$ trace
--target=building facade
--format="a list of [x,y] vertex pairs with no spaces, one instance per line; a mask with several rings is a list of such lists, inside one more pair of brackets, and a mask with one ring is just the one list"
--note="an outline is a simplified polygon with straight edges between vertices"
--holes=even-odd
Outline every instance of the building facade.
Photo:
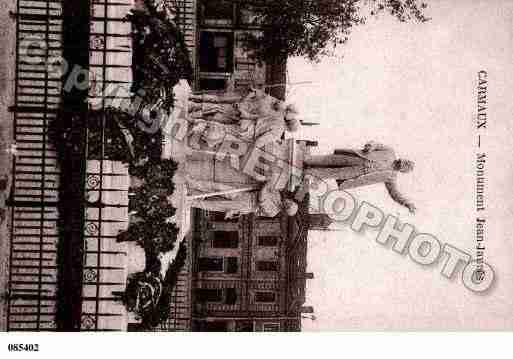
[[255,23],[255,17],[249,6],[242,1],[218,0],[187,0],[179,2],[178,24],[184,34],[194,68],[194,81],[193,88],[197,91],[217,91],[225,89],[228,79],[233,78],[235,89],[243,91],[251,85],[256,86],[267,86],[270,93],[274,96],[281,99],[285,98],[286,64],[260,64],[249,56],[244,46],[244,38],[249,33],[258,34],[259,28]]
[[264,218],[253,215],[243,216],[236,220],[226,221],[223,213],[197,211],[194,218],[195,228],[192,238],[193,251],[191,256],[192,266],[192,330],[211,331],[295,331],[301,329],[301,313],[311,311],[303,306],[305,299],[305,286],[307,278],[314,278],[306,270],[307,236],[307,224],[305,220],[307,200],[302,203],[302,210],[297,216],[289,218],[285,215],[279,215],[275,218]]
[[322,215],[312,215],[308,213],[309,201],[308,194],[300,204],[298,214],[290,218],[285,214],[280,214],[274,218],[259,217],[255,215],[245,215],[233,220],[226,220],[223,213],[194,210],[191,214],[192,229],[185,238],[188,249],[187,261],[179,276],[176,286],[172,293],[171,316],[158,330],[173,331],[301,331],[301,321],[304,316],[313,313],[313,308],[305,306],[306,286],[308,280],[315,276],[307,271],[308,232],[310,228],[318,230],[326,229],[330,222]]

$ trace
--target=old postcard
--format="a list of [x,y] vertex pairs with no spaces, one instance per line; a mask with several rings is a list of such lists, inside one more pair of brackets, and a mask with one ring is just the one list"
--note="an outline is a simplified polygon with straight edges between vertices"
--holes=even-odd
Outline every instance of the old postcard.
[[[504,0],[279,0],[2,0],[0,19],[2,49],[0,67],[0,331],[245,332],[459,330],[513,330],[513,232],[511,228],[513,168],[513,2]],[[10,352],[40,350],[35,343],[8,343]]]

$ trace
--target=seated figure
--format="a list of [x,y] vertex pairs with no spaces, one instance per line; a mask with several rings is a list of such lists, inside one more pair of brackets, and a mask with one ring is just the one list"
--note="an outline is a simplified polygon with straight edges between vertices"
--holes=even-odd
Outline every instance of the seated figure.
[[[296,118],[297,110],[291,105],[287,105],[283,102],[265,93],[261,90],[253,90],[240,103],[235,102],[230,104],[213,104],[214,99],[220,101],[218,96],[200,97],[212,101],[202,105],[204,110],[192,112],[193,124],[191,135],[200,134],[201,140],[211,149],[219,145],[228,134],[247,142],[254,144],[258,147],[262,147],[269,143],[280,141],[286,131],[293,132],[297,131],[299,127],[299,122]],[[193,108],[198,105],[193,102]]]
[[[284,211],[290,216],[294,216],[298,210],[298,204],[289,199],[283,199],[281,193],[275,189],[268,183],[265,183],[259,190],[244,192],[222,194],[217,196],[206,199],[194,199],[191,203],[191,207],[209,211],[226,213],[226,219],[237,217],[241,215],[253,213],[258,216],[263,217],[276,217],[280,212]],[[206,193],[212,193],[237,189],[232,185],[214,182],[204,181],[187,178],[187,183],[190,190],[194,190]]]

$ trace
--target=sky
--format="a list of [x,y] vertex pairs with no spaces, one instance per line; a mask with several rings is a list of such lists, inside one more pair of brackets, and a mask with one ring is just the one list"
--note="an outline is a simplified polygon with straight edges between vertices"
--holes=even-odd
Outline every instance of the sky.
[[348,43],[332,56],[315,65],[297,57],[289,61],[289,82],[306,82],[289,88],[288,100],[298,106],[304,119],[319,122],[321,126],[304,128],[297,138],[319,140],[318,153],[330,153],[336,148],[358,148],[368,141],[373,140],[392,146],[398,155],[416,161],[415,172],[400,176],[398,184],[401,191],[414,201],[418,209],[417,214],[411,215],[392,201],[382,185],[375,185],[351,191],[359,201],[366,201],[412,225],[419,231],[432,234],[442,241],[474,255],[475,251],[474,224],[476,215],[474,204],[476,141],[477,90],[478,72],[484,69],[488,74],[488,126],[482,137],[482,148],[487,154],[486,218],[487,224],[485,257],[496,272],[496,286],[485,295],[477,295],[462,286],[459,270],[454,281],[440,275],[441,263],[425,267],[375,242],[377,231],[369,230],[362,234],[355,233],[345,224],[334,224],[337,231],[309,233],[308,270],[314,273],[315,278],[307,282],[307,304],[314,306],[316,320],[303,320],[303,330],[323,331],[327,330],[404,329],[420,330],[439,329],[513,329],[513,234],[509,225],[513,211],[513,202],[510,190],[513,177],[512,106],[513,74],[513,1],[446,0],[429,2],[427,14],[433,20],[423,24],[405,24],[383,15],[354,30]]

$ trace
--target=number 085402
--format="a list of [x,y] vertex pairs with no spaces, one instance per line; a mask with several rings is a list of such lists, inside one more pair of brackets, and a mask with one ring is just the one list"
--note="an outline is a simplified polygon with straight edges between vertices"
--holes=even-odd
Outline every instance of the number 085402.
[[39,350],[39,344],[8,344],[8,351],[13,352],[38,352]]

